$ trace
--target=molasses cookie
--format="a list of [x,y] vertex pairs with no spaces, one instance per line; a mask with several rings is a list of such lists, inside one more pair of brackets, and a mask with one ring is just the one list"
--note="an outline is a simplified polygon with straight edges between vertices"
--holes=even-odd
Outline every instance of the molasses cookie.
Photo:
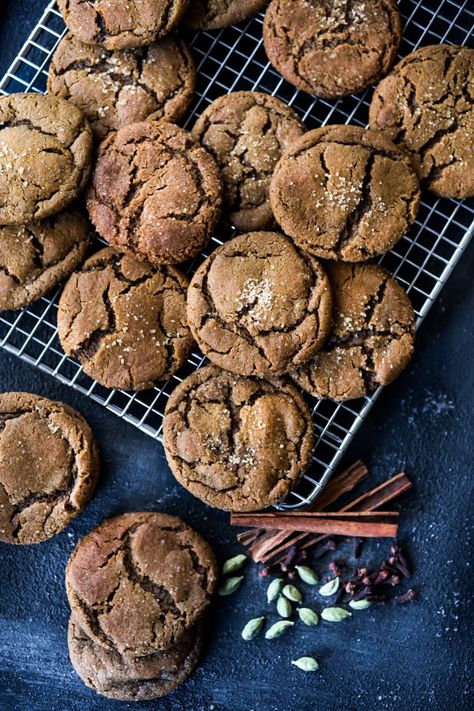
[[64,404],[24,392],[0,393],[0,541],[16,544],[31,544],[43,542],[63,530],[85,506],[94,490],[98,474],[98,451],[88,424],[76,411]]
[[121,0],[95,0],[89,3],[82,0],[58,0],[58,6],[70,31],[82,42],[100,45],[109,50],[131,48],[150,44],[157,38],[168,34],[181,19],[189,3],[189,0],[135,0],[128,2]]
[[317,260],[303,256],[287,236],[271,232],[254,232],[240,235],[216,249],[196,271],[189,286],[187,312],[190,327],[201,349],[211,362],[233,373],[259,376],[283,374],[308,361],[321,346],[329,333],[331,317],[331,291],[325,272]]
[[167,379],[181,367],[190,352],[193,342],[186,320],[186,295],[188,280],[179,270],[166,266],[156,267],[120,254],[111,248],[105,248],[88,259],[81,270],[71,276],[61,295],[58,310],[58,335],[66,354],[79,360],[87,374],[106,387],[130,390],[141,390],[152,387],[155,381]]
[[395,0],[337,0],[328,3],[321,0],[272,0],[265,14],[263,32],[265,50],[270,61],[286,80],[312,95],[324,98],[334,98],[358,92],[375,82],[389,70],[395,60],[401,37],[401,23],[400,14]]
[[403,288],[381,267],[374,265],[356,265],[333,263],[327,267],[333,291],[333,332],[320,352],[308,363],[293,374],[295,381],[308,392],[318,398],[331,398],[338,401],[353,399],[367,395],[379,386],[388,384],[394,380],[407,365],[412,356],[415,331],[415,317],[409,298]]
[[87,251],[91,228],[85,216],[75,211],[64,212],[40,222],[35,222],[23,225],[0,226],[0,310],[18,309],[38,299],[52,289],[82,263]]
[[89,120],[96,136],[101,139],[111,130],[115,130],[122,126],[146,119],[155,120],[164,119],[171,122],[180,122],[189,107],[193,95],[196,74],[193,60],[187,45],[178,37],[167,37],[147,47],[113,52],[98,46],[84,44],[69,33],[59,43],[49,68],[48,93],[70,100],[81,109]]
[[100,147],[87,202],[90,216],[100,235],[121,251],[154,264],[180,263],[198,254],[208,242],[219,219],[222,194],[222,183],[216,161],[187,131],[167,122],[146,121],[123,127],[116,132],[109,134]]
[[50,216],[65,208],[82,191],[89,177],[92,154],[92,134],[90,126],[81,111],[66,100],[36,93],[21,93],[0,97],[0,224],[22,224]]
[[424,46],[404,58],[377,87],[373,96],[369,114],[371,128],[383,130],[385,134],[410,155],[422,184],[440,197],[463,198],[474,195],[474,154],[473,147],[474,125],[473,95],[474,73],[474,49],[453,45]]
[[262,8],[266,0],[194,0],[190,5],[184,19],[184,24],[194,30],[212,30],[222,28],[248,19]]
[[173,392],[167,404],[164,421],[164,446],[168,462],[178,481],[194,495],[209,505],[234,512],[255,511],[277,503],[285,497],[310,464],[313,441],[313,426],[311,412],[295,386],[285,380],[268,380],[236,376],[212,366],[198,370],[183,381]]
[[184,682],[196,667],[201,652],[203,635],[201,625],[185,632],[177,643],[169,649],[141,657],[124,656],[111,649],[107,649],[93,641],[84,631],[72,615],[68,629],[68,643],[70,659],[75,670],[85,684],[100,694],[112,699],[126,701],[142,701],[155,699],[170,693]]
[[69,561],[66,572],[66,586],[68,598],[75,620],[91,639],[108,650],[131,657],[145,656],[173,646],[191,629],[206,609],[216,585],[217,567],[213,552],[203,538],[184,522],[174,516],[158,513],[129,513],[105,521],[79,542]]
[[359,127],[346,125],[334,125],[308,132],[294,143],[277,165],[270,186],[270,201],[276,219],[285,233],[291,236],[299,246],[310,254],[323,258],[353,262],[362,261],[383,253],[395,244],[404,234],[416,217],[420,198],[419,183],[409,158],[388,139],[378,132],[365,130]]
[[224,203],[229,211],[229,220],[240,230],[263,229],[272,225],[273,217],[268,198],[269,182],[275,166],[285,149],[304,133],[304,127],[295,112],[280,100],[263,93],[242,91],[228,94],[219,98],[209,106],[195,124],[192,133],[215,158],[221,170],[224,184]]

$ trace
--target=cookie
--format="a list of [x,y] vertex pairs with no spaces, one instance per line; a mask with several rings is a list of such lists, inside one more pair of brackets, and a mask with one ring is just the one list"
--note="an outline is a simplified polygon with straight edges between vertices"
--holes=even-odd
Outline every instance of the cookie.
[[473,99],[474,71],[474,49],[453,45],[440,45],[422,47],[404,58],[377,87],[372,98],[369,114],[371,128],[383,130],[385,134],[409,154],[416,169],[422,185],[441,197],[454,198],[463,198],[474,195],[474,153],[473,149],[474,123]]
[[401,20],[396,0],[337,0],[329,3],[316,0],[272,0],[265,14],[263,29],[264,47],[269,60],[288,82],[312,95],[329,99],[356,93],[371,85],[390,69],[396,57],[401,38]]
[[53,56],[48,75],[48,93],[70,100],[83,111],[90,122],[96,137],[102,139],[110,131],[125,125],[148,119],[178,122],[183,118],[192,100],[196,76],[194,63],[187,45],[178,37],[167,37],[147,47],[111,52],[102,47],[83,43],[69,33],[61,41]]
[[275,166],[285,149],[304,133],[304,126],[294,111],[278,99],[263,93],[242,91],[221,96],[208,107],[195,124],[192,133],[215,158],[221,170],[224,184],[224,204],[229,212],[228,217],[233,225],[242,231],[262,229],[272,226],[274,221],[268,198],[269,182]]
[[0,225],[25,223],[45,218],[57,213],[69,205],[83,189],[89,177],[92,157],[92,134],[90,126],[81,111],[66,100],[36,93],[24,94],[20,93],[0,97]]
[[66,572],[66,589],[72,612],[79,625],[94,642],[119,654],[133,657],[144,656],[173,646],[200,619],[208,604],[216,586],[217,567],[213,552],[203,538],[184,522],[174,516],[158,513],[129,513],[105,521],[79,542],[69,561]]
[[58,308],[58,333],[61,344],[67,355],[78,359],[87,374],[106,387],[128,390],[141,390],[152,387],[155,381],[167,379],[181,367],[190,353],[193,343],[186,319],[186,306],[187,278],[175,268],[167,266],[156,267],[120,254],[111,248],[105,248],[88,259],[80,271],[73,273],[61,295]]
[[100,45],[110,50],[130,48],[148,45],[156,39],[169,33],[181,19],[189,4],[189,0],[134,0],[128,3],[121,0],[95,0],[89,3],[82,0],[58,0],[59,9],[69,30],[81,41],[88,44]]
[[126,126],[109,135],[100,146],[87,201],[90,216],[100,235],[121,251],[154,264],[180,263],[198,254],[208,242],[219,219],[222,196],[222,183],[218,168],[213,158],[187,131],[167,122],[146,121]]
[[387,271],[376,265],[354,265],[334,262],[327,267],[333,291],[333,331],[323,348],[310,362],[295,372],[292,376],[300,386],[317,398],[331,398],[338,401],[349,400],[367,395],[379,386],[388,384],[394,380],[406,366],[412,357],[415,332],[415,317],[410,300],[403,288],[395,281]]
[[102,695],[112,699],[124,701],[143,701],[155,699],[170,693],[183,683],[197,666],[202,648],[203,634],[202,627],[198,622],[198,627],[184,633],[181,639],[170,649],[141,657],[124,656],[113,650],[109,650],[94,642],[81,627],[72,615],[68,627],[68,645],[71,662],[76,672],[86,685]]
[[91,228],[86,218],[77,211],[67,211],[42,221],[22,225],[0,226],[0,310],[17,309],[34,302],[56,286],[74,270],[84,260],[88,247]]
[[89,426],[79,413],[62,403],[52,401],[36,395],[22,392],[0,393],[0,541],[13,544],[33,544],[43,542],[63,530],[84,507],[93,493],[98,475],[98,451]]
[[194,274],[188,292],[187,312],[190,328],[200,348],[212,363],[236,374],[262,376],[283,374],[308,361],[322,345],[330,330],[331,312],[331,291],[325,272],[317,260],[303,256],[288,237],[274,232],[254,232],[239,235],[212,252]]
[[173,391],[166,407],[163,428],[165,453],[171,469],[178,481],[195,496],[211,506],[235,512],[256,511],[280,502],[289,492],[310,464],[313,441],[313,424],[310,410],[295,386],[283,379],[269,380],[236,376],[209,365],[191,374]]
[[190,5],[188,10],[184,18],[183,23],[188,27],[195,30],[211,30],[223,28],[240,22],[250,18],[262,8],[266,0],[194,0]]
[[308,132],[294,143],[277,165],[270,186],[270,201],[276,219],[285,233],[292,237],[299,246],[310,254],[323,258],[354,262],[363,261],[385,252],[401,238],[415,219],[420,201],[419,183],[409,158],[388,139],[379,133],[354,126],[334,125]]

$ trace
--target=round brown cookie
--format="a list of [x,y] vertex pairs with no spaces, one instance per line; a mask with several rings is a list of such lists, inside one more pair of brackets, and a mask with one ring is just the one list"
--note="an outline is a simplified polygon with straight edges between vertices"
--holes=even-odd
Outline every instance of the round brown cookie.
[[21,93],[0,97],[0,224],[22,224],[47,217],[60,211],[73,201],[84,187],[89,177],[92,157],[92,134],[90,126],[80,110],[64,99],[35,93],[25,94]]
[[296,387],[286,380],[267,380],[236,376],[212,366],[198,370],[185,379],[173,392],[166,406],[164,422],[164,445],[167,459],[173,473],[180,483],[194,495],[209,505],[234,512],[255,511],[277,503],[286,496],[310,463],[313,443],[313,425],[311,412]]
[[473,147],[474,125],[474,49],[452,45],[436,45],[421,48],[404,58],[377,87],[374,93],[369,113],[370,124],[372,128],[381,130],[409,154],[423,184],[440,197],[463,198],[474,195],[474,154]]
[[318,0],[272,0],[265,14],[263,32],[265,50],[270,61],[286,80],[312,95],[324,98],[334,98],[358,92],[375,82],[389,70],[395,60],[401,37],[401,20],[396,0],[336,0],[329,2]]
[[106,138],[100,147],[87,202],[89,213],[99,233],[120,250],[155,264],[183,262],[199,253],[210,239],[219,218],[222,195],[222,182],[218,168],[212,156],[186,131],[170,123],[146,121],[123,127]]
[[71,276],[61,295],[58,308],[58,335],[66,354],[79,360],[85,372],[106,387],[128,390],[141,390],[152,387],[155,381],[167,379],[181,367],[189,354],[193,343],[186,319],[186,296],[188,280],[178,269],[167,266],[154,267],[148,264],[120,254],[111,248],[105,248],[88,259],[81,270]]
[[189,4],[189,0],[125,0],[95,0],[88,2],[81,0],[58,0],[58,6],[70,31],[82,42],[100,45],[110,50],[132,48],[150,44],[157,38],[168,34],[181,19]]
[[86,685],[102,695],[112,699],[126,701],[143,701],[155,699],[170,693],[184,682],[197,666],[202,648],[203,634],[202,626],[199,622],[197,627],[185,632],[176,644],[167,650],[140,657],[124,656],[113,650],[105,648],[91,640],[72,614],[68,628],[68,639],[69,655],[74,669]]
[[181,120],[189,107],[194,91],[196,75],[194,63],[187,45],[178,37],[168,37],[144,48],[111,52],[101,47],[82,43],[69,32],[59,43],[49,68],[48,93],[70,100],[81,109],[89,120],[96,136],[102,138],[111,130],[115,130],[122,126],[146,119],[176,122]]
[[184,18],[184,24],[194,30],[210,30],[219,29],[248,19],[260,10],[264,5],[266,0],[194,0],[190,5],[188,10]]
[[72,272],[84,259],[87,251],[91,228],[86,218],[78,212],[68,211],[39,222],[35,222],[24,225],[0,226],[0,309],[18,309],[34,301],[44,295]]
[[309,360],[321,346],[330,331],[331,311],[331,291],[325,272],[317,260],[301,255],[290,239],[283,235],[271,232],[254,232],[237,236],[214,251],[198,269],[192,278],[188,292],[187,314],[190,327],[201,349],[211,362],[231,372],[243,375],[280,375]]
[[129,513],[105,521],[81,540],[70,558],[66,572],[66,590],[73,614],[82,628],[93,641],[122,655],[133,656],[145,656],[174,645],[201,617],[215,588],[217,579],[217,566],[213,552],[203,538],[184,522],[174,516],[158,513]]
[[356,126],[334,125],[308,132],[294,143],[277,165],[270,186],[270,201],[276,219],[284,231],[304,250],[319,257],[353,262],[362,261],[383,253],[401,238],[416,217],[420,198],[419,183],[409,158],[389,140],[378,132],[368,131]]
[[36,395],[22,392],[0,393],[0,540],[7,543],[22,544],[41,543],[63,530],[84,507],[94,491],[99,469],[98,452],[92,433],[86,421],[74,410],[61,402],[54,402]]
[[230,212],[229,219],[240,230],[262,229],[273,225],[273,217],[268,198],[269,183],[275,166],[285,149],[304,133],[304,126],[294,111],[278,99],[263,93],[242,91],[221,96],[209,106],[195,124],[192,133],[214,156],[221,170],[224,183],[224,203]]
[[338,401],[354,399],[368,394],[379,386],[392,382],[406,366],[412,357],[415,332],[415,317],[410,300],[405,291],[386,270],[373,264],[359,265],[332,263],[327,268],[333,291],[333,332],[320,352],[307,364],[292,374],[297,383],[313,396],[320,398],[328,397]]

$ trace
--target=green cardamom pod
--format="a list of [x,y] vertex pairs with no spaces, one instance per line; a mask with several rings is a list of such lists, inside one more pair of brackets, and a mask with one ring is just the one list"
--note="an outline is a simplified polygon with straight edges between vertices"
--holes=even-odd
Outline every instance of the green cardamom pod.
[[369,600],[365,599],[361,599],[359,600],[350,600],[349,605],[352,609],[357,610],[362,610],[366,609],[371,606],[372,603]]
[[329,607],[322,610],[321,614],[321,618],[326,621],[333,622],[340,622],[351,616],[351,613],[345,609],[340,607]]
[[282,593],[285,597],[294,602],[298,602],[298,603],[302,601],[302,596],[299,590],[293,585],[285,585],[282,590]]
[[304,582],[310,585],[314,585],[318,583],[319,579],[315,572],[308,566],[303,566],[297,565],[295,567],[300,578]]
[[312,626],[317,625],[319,621],[318,615],[312,609],[308,608],[298,608],[298,615],[300,619],[305,625]]
[[275,578],[269,585],[267,591],[267,600],[269,604],[278,598],[283,587],[284,583],[283,579],[279,578]]
[[311,657],[305,656],[291,662],[291,663],[300,669],[306,672],[310,672],[315,671],[319,669],[319,665],[317,661]]
[[269,628],[265,634],[265,639],[271,640],[278,637],[284,633],[288,628],[294,625],[293,621],[286,620],[282,620],[275,623]]
[[223,575],[227,575],[235,572],[239,570],[243,566],[247,559],[247,556],[243,554],[239,554],[225,561],[223,566],[222,573]]
[[250,641],[251,640],[258,635],[262,628],[265,620],[263,616],[262,617],[254,618],[248,621],[244,627],[241,634],[242,638],[246,641]]
[[231,594],[235,592],[240,586],[244,576],[239,576],[235,577],[228,578],[222,582],[217,591],[220,596],[226,596]]
[[280,595],[277,600],[276,608],[278,613],[281,617],[286,618],[290,617],[292,613],[292,608],[291,604],[288,599]]
[[319,594],[325,597],[328,597],[334,594],[338,590],[340,582],[340,577],[335,577],[337,578],[332,579],[322,586],[319,590]]

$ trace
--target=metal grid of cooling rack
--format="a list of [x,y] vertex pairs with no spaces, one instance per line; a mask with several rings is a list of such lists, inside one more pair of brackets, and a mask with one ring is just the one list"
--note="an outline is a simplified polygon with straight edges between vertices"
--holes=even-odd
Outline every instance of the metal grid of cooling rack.
[[[235,90],[260,90],[277,96],[293,106],[310,129],[328,123],[353,123],[366,126],[370,91],[334,102],[314,99],[285,82],[268,64],[261,42],[262,14],[249,22],[214,33],[203,32],[187,35],[198,66],[198,84],[192,111],[185,126],[189,127],[206,106],[221,94]],[[161,439],[162,417],[166,401],[174,386],[203,362],[202,354],[194,352],[179,375],[149,391],[134,393],[106,389],[86,376],[79,364],[63,354],[57,337],[56,320],[58,291],[18,312],[0,312],[0,344],[3,348],[85,394],[156,439]],[[424,194],[417,220],[409,232],[381,261],[406,288],[411,298],[420,324],[465,249],[474,230],[474,207],[472,203],[441,200]],[[324,486],[380,392],[380,388],[371,397],[339,405],[329,400],[312,402],[316,441],[312,466],[297,488],[279,508],[297,509],[310,503]],[[401,0],[400,7],[404,20],[404,34],[400,54],[404,56],[421,45],[440,43],[467,44],[474,22],[474,12],[469,9],[470,1],[438,0],[435,10],[419,0]],[[54,2],[50,2],[37,25],[0,84],[0,94],[22,91],[44,91],[48,64],[57,43],[64,33],[64,24]],[[223,241],[215,238],[201,259]],[[220,233],[224,240],[233,234]]]

